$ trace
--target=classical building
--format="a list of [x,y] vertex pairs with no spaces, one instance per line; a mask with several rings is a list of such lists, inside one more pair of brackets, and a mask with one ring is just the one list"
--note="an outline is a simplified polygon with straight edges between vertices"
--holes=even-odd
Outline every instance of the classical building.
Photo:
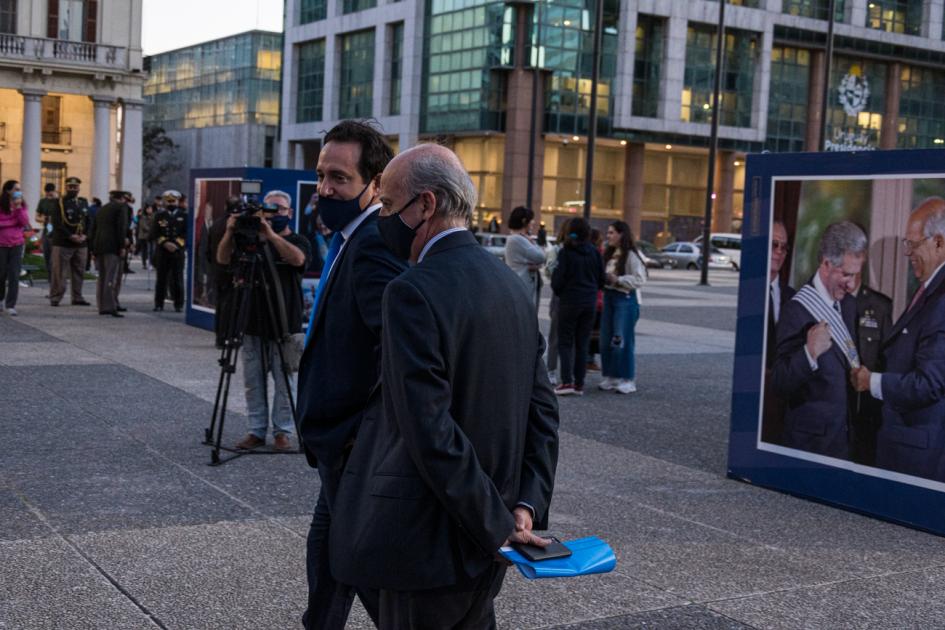
[[185,189],[190,169],[222,167],[270,167],[274,165],[279,121],[283,34],[261,31],[251,31],[147,57],[145,63],[148,79],[144,89],[145,105],[144,128],[161,127],[178,146],[179,169],[168,174],[161,183],[169,187]]
[[[461,156],[480,189],[479,224],[528,200],[529,167],[533,169],[531,200],[546,221],[581,213],[590,103],[594,0],[524,2],[483,0],[287,0],[281,151],[286,166],[312,168],[323,133],[340,117],[375,118],[401,148],[427,138],[448,144]],[[592,216],[598,223],[623,217],[648,241],[670,234],[683,240],[697,234],[704,210],[718,6],[717,0],[604,0],[602,64],[597,104],[599,137],[595,157]],[[816,150],[820,145],[828,0],[730,0],[727,9],[714,229],[721,232],[739,228],[744,186],[744,156],[749,152]],[[827,150],[933,147],[945,145],[945,43],[943,36],[944,0],[836,0],[835,44],[827,96]]]
[[142,65],[141,42],[142,0],[0,0],[0,180],[18,179],[31,207],[39,200],[43,184],[53,182],[61,189],[67,176],[77,176],[83,180],[82,195],[106,199],[109,189],[122,188],[140,196],[142,153]]

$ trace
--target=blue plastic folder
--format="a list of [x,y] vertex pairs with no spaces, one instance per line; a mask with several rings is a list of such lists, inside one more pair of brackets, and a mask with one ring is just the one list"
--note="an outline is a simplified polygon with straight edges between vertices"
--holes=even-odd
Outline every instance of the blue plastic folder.
[[596,537],[589,537],[562,543],[573,552],[568,558],[558,558],[540,561],[530,561],[510,547],[502,547],[500,551],[502,555],[516,566],[526,579],[569,577],[611,572],[616,566],[616,557],[609,544]]

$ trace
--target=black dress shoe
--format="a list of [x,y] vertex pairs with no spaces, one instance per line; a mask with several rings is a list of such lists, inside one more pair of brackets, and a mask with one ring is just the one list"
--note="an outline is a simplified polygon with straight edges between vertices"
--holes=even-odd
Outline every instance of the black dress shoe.
[[79,301],[76,301],[72,302],[72,305],[85,306],[91,305],[91,303],[87,301],[83,300]]
[[156,306],[152,308],[154,312],[158,312],[163,311],[163,306]]
[[117,312],[127,312],[128,309],[124,307],[117,307]]
[[180,307],[175,307],[175,312],[179,313],[182,312],[182,308]]
[[122,318],[125,316],[120,313],[116,311],[109,313],[112,317],[121,318]]
[[135,274],[136,272],[132,270],[129,268],[130,269],[126,269],[125,272],[127,274]]

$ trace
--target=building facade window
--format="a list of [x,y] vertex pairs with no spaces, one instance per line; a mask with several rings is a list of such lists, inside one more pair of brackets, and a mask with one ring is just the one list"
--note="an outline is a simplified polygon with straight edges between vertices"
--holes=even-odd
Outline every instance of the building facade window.
[[148,105],[145,109],[145,126],[158,125],[168,131],[183,129],[253,123],[278,126],[281,77],[282,35],[277,33],[252,32],[149,57],[150,71],[143,92]]
[[664,49],[665,21],[652,16],[640,14],[637,21],[633,84],[632,109],[633,116],[658,117],[661,68]]
[[298,59],[297,82],[298,89],[296,122],[311,122],[323,119],[324,73],[325,53],[325,39],[304,43],[298,47]]
[[305,24],[325,19],[327,16],[327,0],[301,0],[300,5],[299,24]]
[[920,35],[923,10],[923,0],[870,0],[867,9],[867,27],[884,31],[914,35]]
[[377,6],[377,0],[343,0],[343,13],[348,14],[373,8]]
[[339,118],[366,118],[372,116],[373,78],[374,74],[374,29],[370,29],[342,35],[341,48]]
[[803,49],[777,45],[772,48],[766,149],[773,152],[799,152],[805,149],[810,73],[810,51]]
[[57,191],[63,191],[67,172],[67,164],[62,162],[47,162],[45,161],[41,163],[41,182],[43,186],[50,183],[55,185]]
[[[783,0],[782,10],[785,14],[824,20],[828,20],[829,10],[829,0]],[[844,22],[844,0],[835,0],[835,7],[834,18],[836,22]]]
[[886,64],[872,60],[838,56],[834,61],[834,68],[831,74],[831,89],[828,96],[827,133],[825,144],[826,150],[853,150],[879,147],[885,104]]
[[503,52],[509,41],[514,9],[497,2],[466,8],[461,0],[432,0],[431,10],[427,20],[428,37],[425,43],[425,56],[422,131],[431,132],[478,130],[501,130],[504,123],[503,114],[504,82],[501,76],[490,69],[509,64],[510,60]]
[[47,37],[64,41],[81,42],[95,42],[97,38],[97,26],[98,0],[47,0]]
[[0,33],[12,34],[16,34],[17,30],[17,4],[18,0],[0,0]]
[[[760,35],[753,32],[726,28],[724,49],[725,59],[720,98],[720,125],[750,128],[751,122],[755,65]],[[681,119],[686,122],[709,123],[711,119],[716,47],[715,41],[716,37],[715,28],[709,25],[691,24],[687,31],[686,63],[682,96]]]
[[726,0],[727,4],[731,5],[742,6],[749,8],[759,8],[759,0]]
[[404,24],[401,22],[391,26],[390,31],[391,46],[390,61],[390,92],[388,108],[390,115],[397,115],[401,113],[402,76],[403,70],[403,46]]
[[903,66],[900,73],[901,89],[900,95],[897,146],[901,148],[941,148],[945,143],[945,101],[941,98],[945,90],[945,71],[911,66]]
[[[591,104],[594,10],[597,4],[591,0],[565,0],[560,4],[547,4],[543,14],[542,42],[545,52],[544,67],[553,71],[546,99],[546,132],[585,135],[589,132],[589,116]],[[612,131],[613,84],[616,73],[617,32],[619,4],[616,0],[604,0],[602,49],[597,99],[598,132],[609,135]]]

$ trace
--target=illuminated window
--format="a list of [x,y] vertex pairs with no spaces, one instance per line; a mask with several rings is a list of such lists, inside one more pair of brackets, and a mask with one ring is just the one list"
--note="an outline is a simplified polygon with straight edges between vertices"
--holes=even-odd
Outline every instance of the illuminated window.
[[664,43],[665,20],[654,17],[640,14],[637,21],[632,104],[632,114],[636,116],[656,117],[658,114],[660,77]]
[[[759,37],[757,33],[732,29],[725,29],[725,60],[720,91],[720,125],[751,127],[753,84]],[[681,120],[689,122],[707,123],[711,121],[713,84],[715,71],[716,39],[715,28],[709,25],[691,24],[687,32],[686,63],[682,96]]]
[[942,95],[945,91],[945,71],[903,65],[900,76],[901,88],[899,107],[898,132],[897,147],[902,148],[941,148],[945,141],[945,103],[942,99]]
[[826,148],[843,149],[878,148],[885,104],[886,65],[877,61],[839,56],[834,60],[834,69],[831,74],[832,85],[828,97],[827,135]]
[[923,8],[923,0],[869,0],[867,7],[867,27],[891,32],[915,35],[920,34]]

